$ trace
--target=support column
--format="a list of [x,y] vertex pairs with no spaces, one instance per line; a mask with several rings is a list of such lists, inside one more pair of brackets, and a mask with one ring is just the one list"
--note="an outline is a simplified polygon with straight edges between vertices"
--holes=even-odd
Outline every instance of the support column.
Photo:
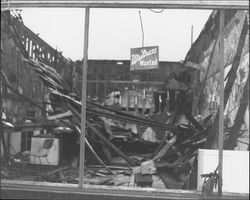
[[85,131],[86,111],[86,98],[87,92],[86,94],[87,80],[87,74],[88,62],[87,64],[88,58],[88,45],[89,25],[89,15],[90,9],[91,8],[87,7],[85,9],[85,20],[84,39],[84,56],[83,61],[82,80],[82,98],[81,105],[82,103],[81,114],[81,127],[80,146],[80,156],[79,161],[80,159],[79,168],[79,188],[83,188],[84,171],[85,151]]
[[[226,10],[222,9],[220,11],[220,50],[219,48],[220,54],[220,98],[219,117],[219,134],[218,141],[219,153],[218,164],[219,168],[218,172],[221,179],[222,179],[222,175],[223,157],[223,145],[224,125],[224,25],[225,15],[225,11]],[[218,192],[220,198],[222,195],[222,183],[220,180],[218,186]]]

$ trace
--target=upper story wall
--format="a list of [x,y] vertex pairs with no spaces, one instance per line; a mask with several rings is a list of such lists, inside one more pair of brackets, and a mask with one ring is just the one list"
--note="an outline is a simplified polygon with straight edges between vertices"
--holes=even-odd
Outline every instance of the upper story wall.
[[[35,60],[38,60],[54,68],[63,76],[69,87],[71,84],[71,80],[72,62],[64,58],[58,51],[53,48],[27,27],[23,23],[19,17],[12,15],[9,11],[1,12],[1,64],[4,81],[8,82],[12,88],[32,100],[39,105],[43,107],[47,91],[45,86],[35,72],[23,62],[23,57],[27,56]],[[5,111],[10,118],[15,121],[21,121],[28,118],[32,115],[32,117],[37,119],[41,117],[41,111],[9,89],[3,86],[2,96],[3,94],[3,106]]]
[[[185,62],[190,61],[197,63],[200,67],[199,82],[196,95],[200,97],[197,103],[200,114],[205,117],[211,114],[215,114],[218,108],[220,99],[219,98],[220,94],[219,71],[220,66],[219,63],[220,56],[219,51],[219,11],[213,11],[199,36],[189,51],[186,56]],[[243,89],[249,75],[249,11],[226,10],[225,15],[225,27],[224,31],[225,35],[224,42],[224,48],[225,77],[226,77],[232,66],[233,61],[238,61],[239,64],[235,79],[225,110],[224,115],[228,117],[231,125],[233,125],[241,100],[243,93]],[[244,123],[242,129],[246,129],[249,136],[249,102],[248,104],[248,109],[246,112]],[[240,42],[243,43],[242,51],[239,56],[235,56]],[[245,21],[247,28],[247,32],[246,37],[241,37],[244,23]],[[223,84],[226,85],[227,81],[226,79]]]

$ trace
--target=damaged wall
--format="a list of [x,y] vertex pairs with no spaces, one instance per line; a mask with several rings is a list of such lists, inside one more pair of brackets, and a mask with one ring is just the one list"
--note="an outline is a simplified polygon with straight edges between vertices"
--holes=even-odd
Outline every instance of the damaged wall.
[[[199,83],[197,87],[196,94],[199,98],[197,100],[198,108],[198,113],[204,117],[214,113],[215,116],[219,103],[219,66],[219,11],[213,11],[198,38],[187,54],[184,62],[190,61],[199,64],[201,68],[199,76]],[[225,77],[227,77],[232,66],[233,62],[239,62],[239,64],[234,83],[224,113],[226,117],[225,124],[231,127],[234,123],[235,118],[243,93],[243,89],[246,83],[249,72],[249,30],[244,37],[240,38],[242,34],[243,26],[246,17],[247,27],[249,27],[249,12],[245,11],[226,10],[225,15],[225,40],[224,38],[225,46],[224,54],[225,70]],[[248,107],[242,129],[247,130],[246,134],[242,137],[246,138],[247,144],[249,141],[249,105]],[[243,45],[241,50],[239,40],[243,40]],[[248,148],[245,144],[244,149]],[[224,83],[226,85],[227,81],[226,79]]]
[[[23,63],[21,53],[18,49],[13,39],[11,34],[7,30],[7,20],[6,22],[2,16],[1,21],[1,59],[2,71],[6,81],[11,85],[11,87],[20,93],[30,98],[37,103],[42,106],[43,97],[44,95],[45,89],[38,76]],[[6,87],[3,87],[3,106],[4,110],[11,121],[15,122],[20,122],[29,114],[26,112],[35,112],[33,117],[39,117],[41,114],[39,110],[29,103],[25,101],[10,90]]]
[[[24,62],[22,58],[26,56],[30,57],[36,60],[39,60],[54,67],[62,76],[69,85],[71,85],[71,80],[72,62],[64,58],[58,51],[53,48],[23,24],[21,17],[14,13],[11,14],[8,10],[1,13],[1,57],[2,73],[5,81],[15,90],[27,97],[31,99],[40,106],[45,106],[42,101],[45,101],[45,95],[47,91],[45,86],[34,71],[26,64]],[[38,119],[42,117],[41,110],[25,100],[6,87],[4,85],[3,90],[3,107],[10,121],[17,122],[23,122],[24,119]]]
[[[45,102],[47,101],[46,97],[48,92],[46,87],[39,77],[39,75],[32,70],[28,64],[24,62],[23,57],[29,57],[41,61],[55,68],[64,79],[69,88],[72,83],[71,75],[72,69],[72,62],[63,57],[60,52],[53,48],[28,28],[25,26],[19,13],[15,11],[3,11],[1,14],[1,74],[2,86],[1,94],[3,105],[4,120],[9,122],[18,124],[22,126],[26,120],[30,120],[34,123],[42,125],[45,118],[45,112],[41,111],[42,110],[33,104],[35,104],[41,107],[45,108],[46,106]],[[22,136],[26,137],[28,132],[36,129],[32,129],[28,131],[14,130],[19,132],[9,134],[5,134],[6,152],[10,147],[10,142],[14,136],[16,143],[21,143]],[[17,144],[17,147],[12,143],[13,148],[21,148],[22,144]],[[2,142],[1,145],[1,158],[4,152]],[[9,129],[4,129],[5,133],[14,131]],[[22,94],[25,98],[24,98],[16,93]]]
[[[123,90],[124,88],[133,89],[137,88],[137,89],[141,90],[145,88],[156,88],[161,89],[162,85],[165,81],[171,77],[181,77],[181,73],[187,69],[181,62],[161,61],[159,63],[159,69],[144,70],[130,71],[130,60],[88,60],[88,77],[87,93],[89,97],[96,97],[105,99],[110,92],[117,90]],[[82,63],[81,61],[76,61],[77,65],[75,75],[74,75],[76,92],[79,96],[81,91]],[[132,82],[134,80],[139,80],[140,82],[136,81]]]

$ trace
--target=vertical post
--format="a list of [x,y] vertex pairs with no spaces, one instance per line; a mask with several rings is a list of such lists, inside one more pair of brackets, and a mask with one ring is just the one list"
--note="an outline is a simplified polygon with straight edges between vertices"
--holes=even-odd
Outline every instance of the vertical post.
[[[3,104],[2,95],[3,97],[2,93],[3,89],[2,91],[2,77],[0,74],[0,148],[2,148],[2,144],[4,147],[5,142],[4,144],[4,133],[3,126],[2,117],[3,111],[2,113],[3,109],[2,110],[3,106],[2,102]],[[1,74],[2,68],[2,64],[0,64],[0,72]],[[1,167],[2,165],[2,158],[1,160]],[[4,148],[3,147],[4,152],[5,153],[6,153]],[[1,54],[1,60],[2,58],[2,52]],[[1,28],[1,32],[2,34],[2,30]],[[1,153],[1,150],[0,151]],[[6,157],[5,158],[6,160]]]
[[104,99],[106,99],[107,93],[107,81],[105,81],[104,86]]
[[99,74],[97,74],[96,77],[96,89],[95,93],[96,95],[94,96],[99,97]]
[[[220,54],[220,98],[219,117],[219,135],[218,139],[219,147],[219,160],[218,158],[219,166],[219,170],[218,172],[221,179],[222,181],[222,176],[223,156],[223,145],[224,125],[224,25],[225,15],[225,11],[226,10],[222,9],[220,11],[220,50],[219,48]],[[220,198],[222,195],[222,183],[220,180],[218,186],[218,192]]]
[[87,72],[88,62],[87,64],[88,58],[88,45],[89,25],[89,14],[90,10],[87,6],[85,9],[85,20],[84,39],[84,56],[83,61],[82,80],[82,98],[81,105],[82,103],[81,114],[81,127],[80,146],[80,155],[79,174],[79,188],[82,188],[83,186],[84,171],[85,151],[85,130],[86,110],[86,98],[87,76]]
[[193,43],[193,24],[191,27],[191,47]]
[[139,9],[139,14],[141,26],[142,36],[142,47],[144,47],[144,35],[143,24],[141,15],[141,11]]

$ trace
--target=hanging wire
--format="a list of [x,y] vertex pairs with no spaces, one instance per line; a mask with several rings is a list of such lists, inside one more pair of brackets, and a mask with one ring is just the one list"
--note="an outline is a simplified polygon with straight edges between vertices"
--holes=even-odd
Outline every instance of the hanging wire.
[[156,11],[152,9],[148,9],[151,11],[155,13],[161,13],[166,9],[159,10],[161,11]]
[[139,14],[141,26],[142,36],[142,47],[144,47],[144,33],[142,20],[141,13],[139,9]]

